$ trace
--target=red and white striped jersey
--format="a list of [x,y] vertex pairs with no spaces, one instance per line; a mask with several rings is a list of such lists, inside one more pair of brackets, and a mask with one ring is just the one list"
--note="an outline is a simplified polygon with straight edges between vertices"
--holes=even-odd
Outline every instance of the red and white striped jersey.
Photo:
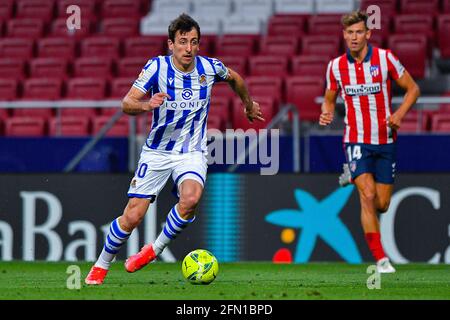
[[340,90],[341,96],[345,103],[346,110],[344,139],[344,143],[385,144],[395,142],[397,133],[389,127],[387,120],[392,113],[391,102],[391,78],[396,80],[402,76],[405,70],[396,56],[389,50],[382,49],[369,45],[369,50],[364,60],[359,64],[348,52],[330,61],[327,70],[327,90]]

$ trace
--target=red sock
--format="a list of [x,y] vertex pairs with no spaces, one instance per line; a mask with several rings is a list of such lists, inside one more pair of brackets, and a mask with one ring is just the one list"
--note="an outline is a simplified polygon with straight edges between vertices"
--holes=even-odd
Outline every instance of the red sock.
[[365,236],[366,241],[371,252],[376,261],[377,261],[385,257],[386,257],[381,242],[381,238],[380,233],[366,233]]

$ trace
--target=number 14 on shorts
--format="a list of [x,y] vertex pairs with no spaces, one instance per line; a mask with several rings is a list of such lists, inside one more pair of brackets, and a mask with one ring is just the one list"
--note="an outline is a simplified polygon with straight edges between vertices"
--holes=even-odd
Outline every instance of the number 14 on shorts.
[[354,146],[347,146],[347,150],[348,162],[350,162],[354,160],[358,160],[362,158],[361,146],[357,145],[352,145]]

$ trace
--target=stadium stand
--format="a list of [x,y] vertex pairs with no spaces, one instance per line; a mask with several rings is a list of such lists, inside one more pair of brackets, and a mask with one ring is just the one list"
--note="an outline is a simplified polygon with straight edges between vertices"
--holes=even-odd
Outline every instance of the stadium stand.
[[[121,99],[148,60],[154,56],[167,54],[167,27],[169,22],[181,12],[192,14],[202,26],[201,55],[216,57],[245,77],[251,93],[259,97],[271,97],[274,101],[273,110],[277,111],[282,103],[294,103],[300,111],[302,121],[315,121],[320,106],[314,102],[314,95],[323,96],[325,68],[329,59],[343,53],[345,45],[341,37],[340,20],[341,14],[353,8],[365,8],[374,3],[382,9],[381,30],[374,30],[371,41],[374,45],[390,48],[419,82],[424,96],[428,93],[441,95],[450,90],[450,0],[361,0],[302,0],[152,0],[45,0],[1,0],[0,8],[0,99],[4,101],[24,101],[48,99],[71,99],[82,100]],[[217,84],[213,90],[217,105],[228,105],[224,114],[211,111],[210,123],[221,129],[233,126],[234,94],[226,84]],[[62,110],[61,115],[88,117],[88,133],[92,134],[96,128],[93,120],[98,114],[107,115],[107,109],[74,108]],[[82,13],[81,29],[69,30],[67,26],[68,8],[72,5],[80,6]],[[428,125],[419,124],[420,129],[433,130],[434,117],[440,112],[431,112],[426,115]],[[0,109],[2,121],[17,116],[16,111]],[[414,132],[415,115],[405,121],[405,131]],[[54,134],[51,123],[44,123],[44,133]],[[1,131],[7,134],[7,126],[4,122]],[[48,120],[53,115],[54,110],[44,118]]]

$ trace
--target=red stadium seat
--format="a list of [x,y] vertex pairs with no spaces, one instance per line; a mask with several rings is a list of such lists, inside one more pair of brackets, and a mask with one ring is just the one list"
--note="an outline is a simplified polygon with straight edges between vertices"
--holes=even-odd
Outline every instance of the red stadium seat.
[[419,110],[413,109],[408,112],[404,117],[401,124],[400,132],[416,132],[427,131],[430,125],[430,121],[432,112],[428,111],[424,111],[420,112]]
[[225,124],[229,122],[230,118],[230,98],[226,97],[217,97],[213,95],[211,99],[209,111],[209,116],[216,116],[220,118],[224,121]]
[[88,0],[58,0],[57,4],[58,8],[57,9],[59,18],[60,17],[68,17],[67,8],[73,5],[75,5],[79,7],[82,14],[82,19],[87,18],[91,20],[95,17],[95,9],[96,1]]
[[89,129],[90,122],[89,118],[83,117],[62,117],[60,118],[56,117],[52,117],[49,122],[49,136],[85,136],[90,134]]
[[152,122],[152,113],[150,112],[145,112],[147,113],[143,113],[136,116],[137,132],[139,134],[143,134],[148,135],[149,132],[151,128]]
[[273,77],[268,75],[264,77],[260,76],[255,76],[247,77],[246,81],[249,91],[252,96],[269,97],[274,98],[276,104],[278,104],[283,101],[284,101],[282,88],[283,84],[283,77]]
[[138,35],[138,20],[131,18],[104,18],[101,23],[101,34],[106,36],[110,36],[122,38],[130,37]]
[[124,52],[126,57],[145,57],[148,59],[161,55],[165,55],[167,51],[165,44],[167,40],[167,36],[140,36],[138,37],[132,37],[124,39]]
[[314,15],[309,18],[308,23],[308,33],[311,35],[329,35],[338,36],[342,35],[341,19],[341,15],[327,14],[322,15]]
[[297,36],[266,36],[261,39],[259,53],[261,55],[275,55],[289,57],[296,55],[298,52],[299,42]]
[[[15,100],[17,97],[17,92],[18,80],[16,79],[10,78],[12,79],[4,78],[0,78],[0,94],[1,100],[7,101],[8,100]],[[0,109],[1,110],[6,110],[4,109]]]
[[439,0],[401,0],[400,3],[401,11],[402,13],[421,14],[437,14],[439,10]]
[[121,111],[121,107],[107,107],[105,108],[100,108],[100,115],[103,115],[112,116],[118,112],[120,109]]
[[84,57],[76,59],[73,64],[74,74],[75,77],[85,77],[98,78],[109,79],[111,78],[112,62],[109,58],[103,58],[99,56],[98,57],[94,56],[95,57]]
[[280,76],[282,77],[288,75],[288,58],[281,56],[253,56],[249,58],[249,74],[253,76],[276,76],[276,77]]
[[54,2],[49,0],[45,1],[39,0],[18,0],[16,6],[16,18],[35,18],[43,20],[46,22],[48,22],[52,19],[53,15]]
[[445,14],[447,15],[442,15],[438,16],[438,43],[440,51],[440,53],[442,58],[450,58],[450,36],[449,38],[450,32],[450,14]]
[[68,29],[67,24],[67,17],[62,18],[58,18],[52,21],[51,25],[50,34],[48,35],[55,37],[67,37],[76,39],[80,39],[90,36],[93,22],[87,17],[83,17],[81,21],[80,29]]
[[[122,116],[112,127],[109,131],[106,132],[105,136],[114,137],[124,137],[128,136],[129,132],[129,120],[127,116]],[[95,134],[98,133],[105,124],[109,121],[110,117],[111,116],[99,116],[93,119],[93,132],[91,133]]]
[[[9,116],[9,111],[8,109],[0,108],[0,123],[4,122]],[[2,81],[0,78],[0,93],[2,89]],[[2,132],[1,129],[0,132]]]
[[9,39],[5,38],[0,40],[0,57],[4,57],[19,58],[28,59],[33,56],[33,48],[34,42],[28,39],[18,38],[13,38]]
[[427,40],[425,36],[417,35],[391,35],[388,40],[388,46],[392,51],[399,59],[400,61],[414,78],[424,78],[425,74],[425,69],[427,53]]
[[[369,43],[372,45],[379,48],[385,48],[385,38],[381,33],[377,33],[372,31],[371,38],[370,36]],[[345,43],[344,46],[345,48]]]
[[391,16],[386,14],[382,14],[381,16],[380,27],[382,29],[371,29],[372,36],[376,36],[380,37],[384,39],[392,33],[392,21],[396,20],[395,19],[395,16]]
[[337,57],[340,52],[340,38],[335,36],[327,36],[311,35],[307,35],[302,38],[302,54],[317,54],[322,55],[327,54],[333,57]]
[[209,114],[207,120],[207,129],[209,130],[214,129],[218,130],[223,131],[225,130],[227,126],[224,123],[224,119],[217,115],[211,114]]
[[317,121],[320,114],[320,105],[315,102],[315,98],[319,96],[323,96],[324,90],[324,76],[313,77],[303,76],[293,76],[286,79],[286,101],[295,105],[299,111],[301,120],[312,121]]
[[209,57],[215,56],[216,48],[217,36],[215,35],[209,35],[211,34],[204,35],[202,34],[199,47],[200,49],[200,55],[203,56],[211,56]]
[[228,83],[224,82],[220,82],[215,84],[212,90],[213,94],[212,95],[216,97],[226,97],[231,98],[235,96],[235,94],[231,88],[230,87]]
[[394,21],[394,29],[395,33],[400,34],[404,34],[425,35],[428,41],[427,45],[429,56],[431,56],[432,48],[435,42],[434,29],[433,31],[434,21],[434,17],[431,15],[407,14],[409,15],[397,15]]
[[32,137],[45,136],[45,120],[41,118],[21,117],[12,117],[5,120],[5,136],[13,136]]
[[255,43],[254,38],[250,37],[244,37],[225,35],[218,40],[216,48],[216,55],[223,56],[231,55],[236,56],[250,56],[255,53]]
[[7,22],[7,30],[6,35],[9,37],[35,39],[42,37],[44,32],[44,21],[39,19],[31,18],[22,18],[18,19],[12,19]]
[[61,95],[62,85],[62,80],[59,78],[54,78],[40,77],[38,78],[29,78],[24,81],[23,86],[23,99],[52,100],[60,99]]
[[144,57],[125,57],[127,58],[123,58],[117,62],[117,75],[120,77],[133,77],[136,79],[146,64],[148,60]]
[[114,78],[111,82],[111,97],[114,98],[123,99],[128,92],[131,88],[134,82],[135,78],[131,77],[132,78],[124,77],[122,78]]
[[102,2],[101,12],[102,17],[121,17],[132,18],[136,20],[141,16],[140,6],[141,6],[140,2],[135,0],[106,0]]
[[64,117],[78,117],[91,118],[95,117],[98,113],[96,108],[94,107],[66,107],[64,108],[60,108],[61,116]]
[[432,132],[450,132],[450,115],[448,114],[435,114],[432,119]]
[[255,129],[255,130],[264,129],[270,123],[275,113],[274,103],[274,99],[270,97],[261,97],[253,96],[254,100],[258,102],[265,121],[256,120],[252,123],[250,123],[245,115],[244,111],[244,106],[239,98],[235,98],[233,101],[232,123],[233,129],[244,129],[242,130]]
[[39,119],[43,119],[45,122],[53,116],[53,110],[50,108],[22,108],[20,109],[13,109],[12,113],[14,117],[22,117],[20,118],[26,117]]
[[450,0],[442,0],[442,11],[440,12],[445,13],[450,13]]
[[35,78],[42,77],[49,77],[67,79],[67,71],[68,63],[66,59],[62,58],[37,58],[32,60],[31,60],[29,64],[30,68],[30,76]]
[[[444,103],[439,106],[439,112],[442,113],[450,113],[450,102],[446,103]],[[450,91],[448,92],[446,92],[443,94],[442,95],[443,98],[450,98]]]
[[386,15],[391,16],[397,12],[397,0],[376,0],[376,2],[373,0],[362,0],[361,2],[360,9],[361,7],[365,12],[369,5],[374,5],[374,4],[380,7],[381,12],[383,16]]
[[322,55],[299,55],[301,56],[296,56],[291,59],[292,75],[306,76],[310,76],[325,75],[327,66],[330,60],[329,56],[325,55],[321,56]]
[[67,83],[67,94],[66,98],[75,99],[86,99],[91,100],[101,99],[105,98],[106,80],[101,78],[70,78]]
[[4,78],[21,79],[25,78],[25,63],[23,59],[19,58],[0,58],[0,78]]
[[68,38],[61,38],[55,37],[53,38],[45,38],[37,40],[37,49],[39,57],[53,57],[58,58],[73,59],[77,53],[75,51],[76,47],[76,43],[74,39]]
[[268,24],[268,36],[275,35],[295,35],[299,37],[303,36],[304,32],[305,21],[305,17],[300,16],[296,15],[275,15],[270,18]]
[[244,76],[248,74],[247,67],[247,57],[237,56],[216,56],[216,58],[222,62],[226,67],[230,68],[242,76]]
[[14,0],[2,0],[0,3],[0,21],[5,21],[11,18],[13,15]]
[[94,37],[88,38],[81,40],[81,55],[87,57],[92,57],[97,56],[103,58],[118,58],[120,55],[119,49],[120,45],[120,40],[116,38],[112,37],[98,36],[100,37]]

